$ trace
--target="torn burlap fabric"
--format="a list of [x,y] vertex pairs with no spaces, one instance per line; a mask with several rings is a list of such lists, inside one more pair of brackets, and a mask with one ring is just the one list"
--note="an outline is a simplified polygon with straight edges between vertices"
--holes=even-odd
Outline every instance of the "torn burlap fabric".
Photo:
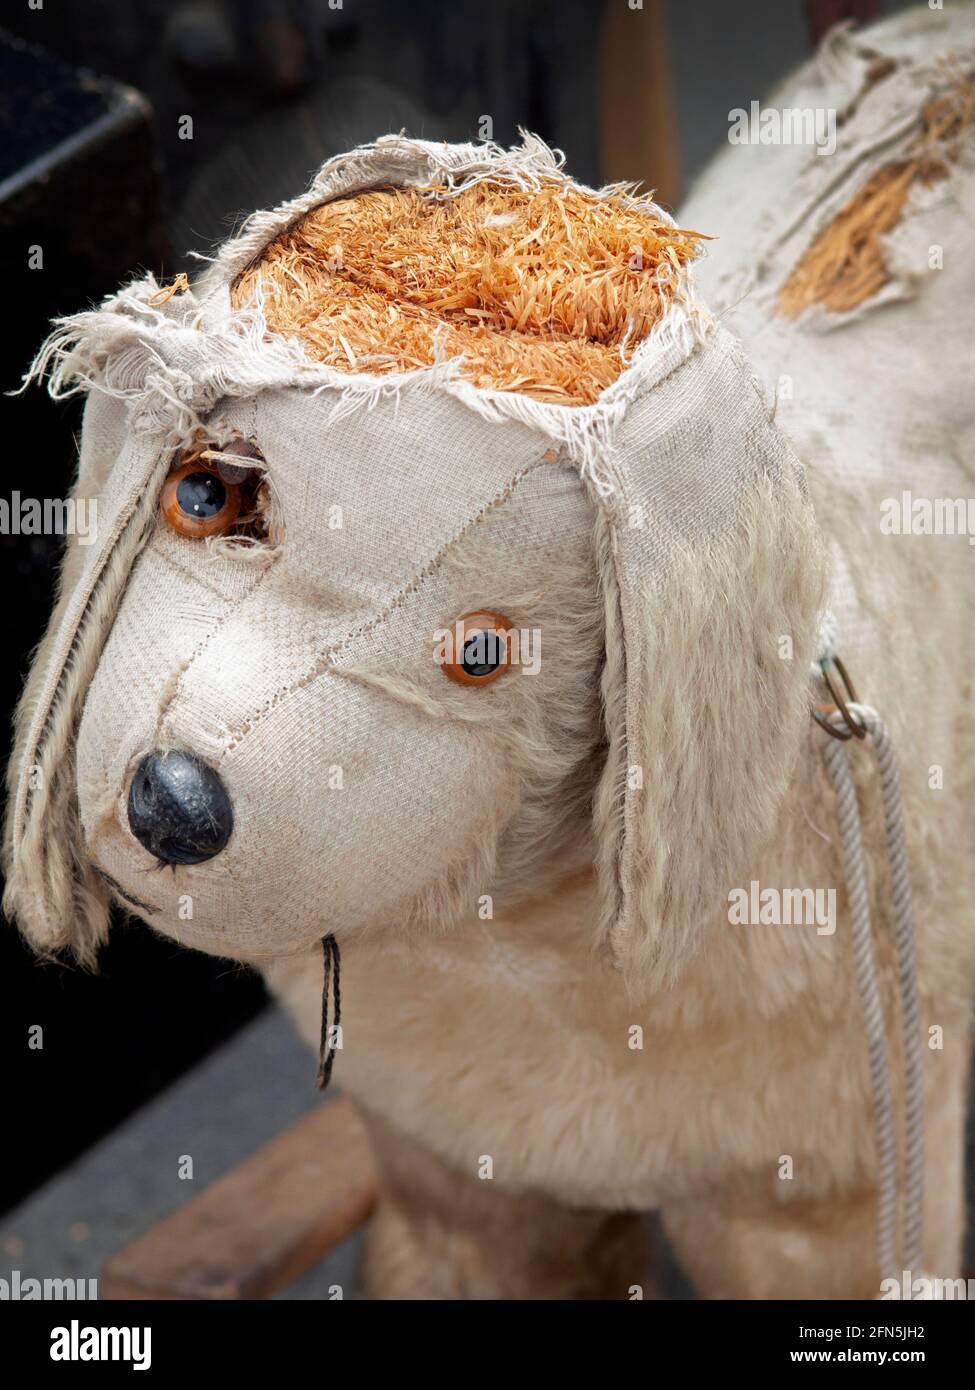
[[[233,309],[230,286],[273,239],[318,205],[359,191],[392,185],[447,199],[485,180],[517,190],[552,183],[575,190],[556,156],[532,136],[510,153],[491,146],[447,145],[390,136],[327,162],[305,196],[254,217],[220,251],[194,287],[165,299],[150,276],[92,310],[61,321],[33,367],[55,394],[88,393],[77,491],[100,496],[97,543],[68,555],[62,596],[34,667],[20,715],[8,829],[8,905],[42,949],[72,945],[88,958],[105,930],[107,889],[87,864],[86,838],[116,810],[103,788],[123,786],[137,745],[157,734],[166,697],[144,679],[136,601],[157,605],[176,668],[201,601],[200,591],[161,559],[153,536],[158,493],[176,450],[198,430],[231,429],[259,440],[269,468],[292,480],[328,472],[330,493],[319,503],[307,487],[288,521],[288,558],[264,577],[227,571],[248,604],[246,634],[231,621],[200,637],[192,671],[197,712],[174,713],[166,734],[230,769],[239,824],[262,823],[260,843],[238,837],[196,886],[197,913],[180,938],[228,953],[299,950],[321,934],[316,903],[289,857],[297,825],[315,819],[315,806],[298,806],[286,826],[269,800],[268,749],[241,735],[265,708],[271,733],[282,691],[297,692],[291,714],[308,722],[308,758],[316,757],[316,661],[344,659],[316,614],[325,506],[385,496],[398,515],[396,548],[381,531],[356,537],[355,567],[367,602],[380,605],[431,568],[452,537],[545,461],[573,465],[592,502],[607,628],[603,689],[608,756],[594,802],[595,850],[604,899],[600,934],[621,965],[648,978],[666,979],[696,941],[730,870],[769,827],[785,787],[807,707],[806,673],[822,602],[819,542],[799,465],[735,341],[697,301],[687,268],[658,324],[622,356],[619,374],[591,406],[561,405],[472,384],[456,358],[386,374],[338,370],[309,358],[299,341],[269,334],[260,301]],[[431,839],[429,864],[389,851],[405,895],[449,842],[451,817],[433,786],[419,812],[443,830]],[[340,863],[354,864],[365,832],[381,830],[381,803],[373,820],[335,829]],[[74,750],[90,687],[86,758],[77,768]],[[336,909],[337,936],[362,905],[352,902]],[[124,848],[102,861],[110,874],[125,877]],[[594,199],[627,200],[627,190],[585,191]],[[206,683],[221,660],[235,680]],[[247,901],[259,891],[264,908],[250,914]],[[780,658],[785,633],[795,657]]]

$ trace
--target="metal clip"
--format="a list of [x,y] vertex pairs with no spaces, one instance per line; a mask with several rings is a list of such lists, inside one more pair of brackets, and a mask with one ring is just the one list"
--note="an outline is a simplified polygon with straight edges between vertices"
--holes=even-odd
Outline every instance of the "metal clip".
[[[853,737],[861,739],[866,736],[867,729],[851,712],[847,702],[854,704],[859,702],[845,665],[839,657],[834,655],[820,660],[819,664],[823,679],[832,698],[833,704],[814,707],[812,713],[814,720],[832,737],[845,741]],[[837,688],[828,669],[831,664],[835,667],[845,687],[846,699]],[[828,715],[834,711],[840,712],[847,728],[837,728],[830,723]]]

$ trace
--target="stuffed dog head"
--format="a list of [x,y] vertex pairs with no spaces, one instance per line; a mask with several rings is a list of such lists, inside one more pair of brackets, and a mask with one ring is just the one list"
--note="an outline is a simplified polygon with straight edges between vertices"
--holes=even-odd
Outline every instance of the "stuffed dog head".
[[253,960],[300,951],[320,937],[447,927],[490,895],[503,905],[595,862],[603,910],[593,932],[634,980],[666,982],[695,947],[731,881],[773,821],[800,744],[809,657],[822,601],[821,553],[798,462],[775,427],[737,347],[694,300],[690,267],[701,239],[625,188],[590,191],[571,182],[546,147],[445,146],[391,137],[327,163],[304,198],[251,220],[192,289],[162,292],[151,278],[59,325],[35,364],[57,394],[88,391],[77,493],[98,499],[97,540],[68,552],[60,600],[21,705],[8,820],[6,905],[40,949],[94,956],[113,893],[160,932],[215,954]]

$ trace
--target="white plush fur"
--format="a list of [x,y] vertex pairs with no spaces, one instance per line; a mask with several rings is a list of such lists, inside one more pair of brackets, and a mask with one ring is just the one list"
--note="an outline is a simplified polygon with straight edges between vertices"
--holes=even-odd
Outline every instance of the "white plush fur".
[[[760,479],[732,537],[685,548],[662,589],[647,590],[641,607],[646,623],[642,670],[627,669],[627,646],[618,628],[612,559],[604,553],[601,568],[609,622],[603,692],[612,749],[596,800],[596,833],[604,897],[600,927],[632,981],[671,985],[702,941],[713,906],[776,820],[809,715],[809,665],[825,600],[823,561],[809,499],[798,485]],[[644,750],[634,823],[640,842],[631,850],[637,865],[638,907],[622,927],[609,859],[620,853],[621,809],[628,766],[637,749]],[[626,682],[635,680],[644,697],[642,729],[620,731]],[[783,660],[783,638],[792,646]]]

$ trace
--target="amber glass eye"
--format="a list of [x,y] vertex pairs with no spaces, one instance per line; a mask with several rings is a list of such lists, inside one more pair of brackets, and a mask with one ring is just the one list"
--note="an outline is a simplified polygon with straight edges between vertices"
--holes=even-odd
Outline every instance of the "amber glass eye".
[[496,612],[479,611],[466,614],[456,619],[449,631],[449,639],[444,643],[445,657],[442,668],[449,678],[461,684],[482,686],[491,683],[504,673],[511,663],[511,636],[512,626],[508,619]]
[[223,534],[231,528],[240,512],[241,500],[240,488],[235,484],[224,481],[217,473],[197,461],[181,465],[170,474],[162,490],[161,505],[163,513],[170,525],[181,535],[191,538],[201,538]]

